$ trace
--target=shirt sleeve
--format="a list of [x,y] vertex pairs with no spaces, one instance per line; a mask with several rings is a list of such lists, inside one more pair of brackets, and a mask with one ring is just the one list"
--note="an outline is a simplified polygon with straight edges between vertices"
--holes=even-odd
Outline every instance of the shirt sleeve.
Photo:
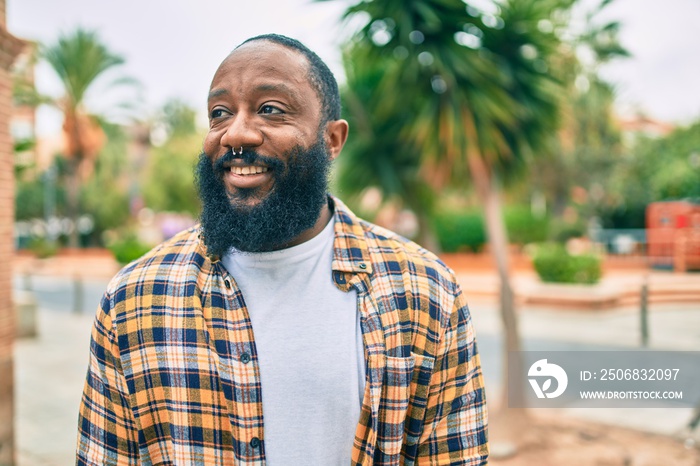
[[138,464],[138,433],[128,399],[128,393],[119,355],[119,349],[111,315],[112,303],[110,295],[106,293],[99,307],[92,331],[89,364],[80,407],[76,459],[76,466],[110,465],[117,466]]
[[448,326],[437,347],[434,371],[431,380],[424,430],[419,443],[416,461],[417,465],[486,465],[488,461],[488,453],[487,412],[482,372],[471,317],[460,288],[456,285],[456,296]]

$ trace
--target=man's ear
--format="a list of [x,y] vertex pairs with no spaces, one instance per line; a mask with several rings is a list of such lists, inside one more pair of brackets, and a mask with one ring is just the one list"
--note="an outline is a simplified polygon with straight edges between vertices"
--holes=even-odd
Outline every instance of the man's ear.
[[334,160],[340,153],[347,139],[349,128],[348,121],[341,119],[337,120],[329,121],[326,125],[325,137],[326,146],[330,154],[331,159]]

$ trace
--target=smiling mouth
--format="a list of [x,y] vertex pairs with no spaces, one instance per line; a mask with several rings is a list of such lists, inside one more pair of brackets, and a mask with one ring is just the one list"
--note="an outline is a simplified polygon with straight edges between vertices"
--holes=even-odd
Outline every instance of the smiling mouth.
[[228,171],[233,174],[245,176],[246,175],[251,175],[264,173],[268,171],[268,167],[256,166],[234,166],[228,167]]

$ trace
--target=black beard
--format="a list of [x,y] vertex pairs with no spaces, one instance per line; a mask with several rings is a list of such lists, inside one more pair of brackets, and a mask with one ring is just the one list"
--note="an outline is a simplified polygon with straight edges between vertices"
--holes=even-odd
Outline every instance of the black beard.
[[[328,179],[332,163],[323,138],[319,137],[316,143],[306,150],[298,146],[292,149],[286,157],[287,164],[278,159],[261,156],[254,151],[247,151],[242,155],[234,156],[230,151],[213,163],[204,153],[200,154],[198,163],[195,169],[195,181],[202,204],[202,212],[200,218],[204,242],[209,253],[221,257],[232,248],[247,252],[260,252],[280,249],[306,230],[314,226],[320,215],[322,207],[327,201]],[[235,194],[229,194],[226,190],[222,178],[226,171],[223,164],[237,158],[243,159],[248,164],[258,163],[268,167],[273,178],[273,187],[267,194],[259,192],[259,188],[247,189],[237,189]],[[249,206],[240,201],[252,198],[260,199],[257,205]]]

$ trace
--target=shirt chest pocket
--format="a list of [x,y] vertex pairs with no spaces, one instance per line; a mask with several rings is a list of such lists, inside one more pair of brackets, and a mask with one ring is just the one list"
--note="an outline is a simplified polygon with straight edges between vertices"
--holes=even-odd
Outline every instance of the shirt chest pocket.
[[383,456],[383,464],[398,464],[402,446],[406,445],[406,454],[409,458],[414,456],[418,440],[422,433],[430,381],[435,358],[412,353],[410,357],[386,357],[386,369],[379,409],[379,421],[377,432],[377,440],[378,454]]

